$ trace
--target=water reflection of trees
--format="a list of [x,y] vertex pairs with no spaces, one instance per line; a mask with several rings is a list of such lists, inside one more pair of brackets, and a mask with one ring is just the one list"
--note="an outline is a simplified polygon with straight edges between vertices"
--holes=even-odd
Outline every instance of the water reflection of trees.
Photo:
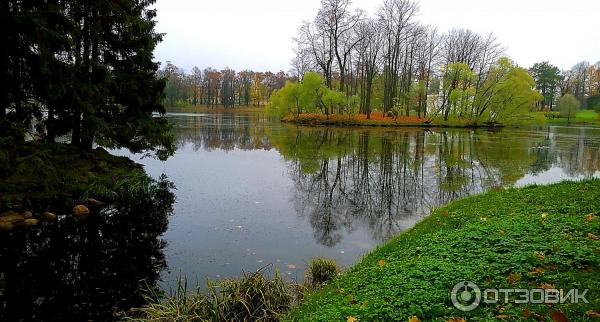
[[187,144],[192,144],[194,150],[204,149],[209,151],[217,149],[228,151],[235,149],[249,150],[260,149],[271,149],[269,142],[265,135],[265,124],[268,120],[264,114],[260,113],[236,114],[205,114],[192,117],[188,116],[174,116],[170,118],[175,125],[176,141],[179,148]]
[[78,221],[69,215],[55,223],[46,223],[41,226],[0,233],[0,321],[83,321],[94,320],[103,321],[112,320],[114,312],[143,304],[143,294],[148,288],[156,285],[160,272],[167,266],[163,252],[164,243],[160,237],[166,230],[174,199],[166,183],[162,183],[145,198],[122,200],[98,214],[92,214],[84,221]]
[[[407,222],[431,207],[468,194],[480,190],[483,166],[475,166],[463,149],[465,148],[463,136],[469,133],[458,133],[451,135],[444,133],[439,135],[422,131],[401,132],[396,134],[373,135],[367,131],[356,135],[356,140],[348,140],[348,145],[339,148],[347,151],[328,158],[322,158],[316,171],[302,171],[304,159],[292,160],[292,176],[295,182],[294,202],[297,210],[302,216],[306,216],[315,230],[315,238],[324,245],[332,246],[339,242],[342,236],[341,228],[351,232],[357,224],[367,225],[376,239],[382,240],[401,231]],[[426,146],[428,141],[436,147],[434,151],[427,151]],[[353,135],[351,131],[340,135]]]
[[340,242],[344,234],[366,226],[376,240],[384,240],[413,224],[417,217],[436,207],[456,199],[500,186],[512,185],[527,174],[539,174],[557,166],[570,176],[589,176],[600,171],[600,130],[592,129],[557,127],[545,127],[496,131],[397,129],[347,129],[296,127],[272,123],[262,114],[235,115],[212,114],[207,116],[176,118],[177,141],[180,146],[192,143],[195,149],[270,149],[274,147],[289,161],[290,175],[294,181],[293,200],[297,213],[306,218],[314,228],[314,236],[321,244],[332,246]]
[[600,129],[588,128],[579,128],[555,127],[548,130],[548,136],[552,137],[551,144],[555,145],[558,152],[553,155],[555,161],[568,175],[573,176],[583,175],[588,176],[592,175],[600,170],[600,136],[599,138]]
[[398,233],[430,209],[456,199],[496,187],[513,184],[534,168],[549,168],[553,166],[560,166],[587,173],[587,164],[598,165],[598,144],[586,144],[586,140],[568,140],[569,148],[556,152],[544,146],[548,144],[561,144],[546,136],[524,137],[524,133],[453,130],[445,131],[426,131],[420,130],[390,131],[287,128],[288,133],[271,136],[274,144],[290,162],[290,171],[295,184],[293,199],[297,212],[308,219],[314,229],[314,236],[322,245],[333,246],[340,241],[344,233],[354,230],[358,225],[367,226],[375,239],[383,240]]

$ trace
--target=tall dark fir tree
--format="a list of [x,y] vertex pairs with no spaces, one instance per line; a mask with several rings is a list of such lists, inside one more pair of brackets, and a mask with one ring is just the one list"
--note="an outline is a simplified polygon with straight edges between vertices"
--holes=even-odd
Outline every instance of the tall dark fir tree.
[[0,59],[2,70],[0,82],[0,121],[9,125],[21,134],[35,127],[38,136],[52,142],[58,135],[70,134],[72,144],[77,146],[83,151],[90,150],[94,143],[107,147],[125,147],[135,152],[149,151],[162,158],[172,154],[174,145],[168,122],[161,115],[166,112],[161,103],[166,80],[157,78],[158,63],[154,62],[153,50],[162,39],[162,35],[154,31],[156,12],[149,7],[156,1],[126,0],[104,1],[99,0],[47,1],[25,0],[10,0],[1,2],[0,8],[3,26],[0,35],[3,44]]

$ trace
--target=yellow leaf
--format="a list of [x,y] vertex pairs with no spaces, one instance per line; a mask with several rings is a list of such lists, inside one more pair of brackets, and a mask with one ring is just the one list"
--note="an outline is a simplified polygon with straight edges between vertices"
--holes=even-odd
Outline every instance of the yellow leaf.
[[378,261],[378,265],[381,267],[384,267],[386,263],[385,260],[381,259]]
[[545,271],[544,269],[540,267],[537,267],[535,268],[531,271],[529,273],[530,276],[538,276]]
[[598,236],[591,233],[587,233],[587,237],[593,240],[597,240],[600,239],[600,237],[598,237]]
[[448,322],[464,322],[466,321],[462,318],[452,318],[448,320],[446,321]]
[[501,319],[505,319],[510,317],[509,315],[501,314],[499,315],[497,315],[496,318]]
[[353,316],[348,316],[347,318],[347,322],[356,322],[359,320]]
[[420,319],[416,316],[411,316],[408,320],[408,322],[420,322]]
[[511,273],[508,278],[508,282],[509,284],[513,284],[519,282],[521,280],[522,276],[520,273]]
[[588,317],[591,317],[600,318],[600,313],[597,312],[593,310],[589,310],[585,312]]
[[587,215],[586,214],[585,219],[588,221],[592,221],[594,219],[594,215],[591,213]]
[[538,260],[543,261],[544,261],[545,257],[545,256],[544,252],[539,251],[535,251],[534,254],[534,255]]

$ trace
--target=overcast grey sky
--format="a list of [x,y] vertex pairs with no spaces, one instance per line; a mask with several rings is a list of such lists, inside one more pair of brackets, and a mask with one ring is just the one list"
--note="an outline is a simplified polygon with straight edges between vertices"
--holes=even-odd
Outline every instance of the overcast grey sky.
[[[202,68],[210,66],[218,69],[229,67],[237,70],[246,69],[261,71],[289,70],[289,61],[293,58],[293,38],[303,20],[313,20],[320,5],[320,0],[157,0],[156,7],[158,14],[157,31],[166,33],[164,40],[158,46],[155,53],[157,59],[163,62],[169,60],[188,71],[194,66]],[[600,60],[600,0],[421,0],[418,20],[425,24],[438,26],[441,31],[459,27],[468,28],[481,33],[493,32],[507,49],[507,54],[521,66],[528,67],[539,61],[547,60],[563,69],[567,69],[581,60],[596,62]],[[353,0],[354,5],[371,13],[375,12],[382,0]]]

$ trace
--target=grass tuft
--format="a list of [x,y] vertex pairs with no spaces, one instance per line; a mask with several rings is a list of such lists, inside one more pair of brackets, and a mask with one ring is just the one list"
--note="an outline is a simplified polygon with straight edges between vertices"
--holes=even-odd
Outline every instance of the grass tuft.
[[280,314],[288,311],[294,303],[296,287],[292,284],[284,281],[277,270],[272,278],[268,276],[266,267],[252,273],[243,273],[241,277],[226,279],[219,282],[208,281],[206,291],[198,287],[188,293],[186,278],[180,278],[177,290],[165,299],[153,292],[147,297],[149,304],[141,308],[132,310],[125,320],[136,321],[164,322],[169,321],[278,321]]
[[308,265],[305,274],[305,283],[309,289],[314,289],[318,288],[334,279],[340,272],[340,270],[335,260],[330,259],[320,257],[322,258],[316,258],[311,260]]

